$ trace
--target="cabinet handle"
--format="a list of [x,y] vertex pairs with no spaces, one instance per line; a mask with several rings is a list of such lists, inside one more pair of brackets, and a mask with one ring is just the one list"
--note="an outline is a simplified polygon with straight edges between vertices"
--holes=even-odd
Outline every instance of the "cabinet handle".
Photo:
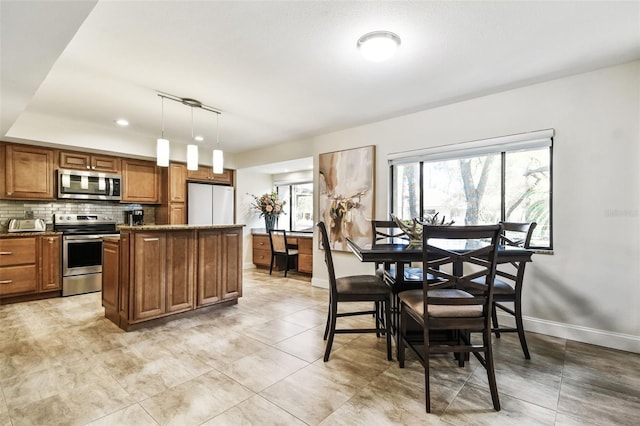
[[266,243],[262,242],[259,242],[259,245],[263,245]]
[[10,251],[5,251],[7,252],[0,252],[0,255],[11,255],[14,253]]
[[4,281],[0,281],[0,284],[10,284],[14,281],[12,280],[2,280]]
[[90,166],[86,166],[87,169],[90,169]]
[[160,239],[158,238],[145,238],[142,240],[146,242],[149,241],[157,241]]

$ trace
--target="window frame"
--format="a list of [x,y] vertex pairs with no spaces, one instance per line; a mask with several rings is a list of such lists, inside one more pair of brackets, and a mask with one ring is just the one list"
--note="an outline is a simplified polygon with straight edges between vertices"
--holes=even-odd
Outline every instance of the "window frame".
[[[506,210],[506,187],[507,153],[514,152],[531,151],[543,148],[548,148],[549,162],[549,239],[548,246],[531,246],[532,249],[547,250],[552,251],[554,246],[553,235],[553,145],[554,132],[552,128],[547,130],[497,138],[487,139],[448,146],[443,146],[406,153],[390,154],[389,159],[389,188],[388,209],[389,213],[393,213],[396,199],[395,165],[418,165],[419,175],[419,199],[418,211],[423,212],[425,207],[424,180],[425,173],[424,168],[425,163],[491,155],[500,155],[500,220],[505,222]],[[544,145],[538,140],[542,137],[548,137],[548,145]]]
[[309,184],[313,186],[313,180],[304,180],[306,181],[285,182],[274,184],[275,189],[276,193],[280,196],[281,195],[280,190],[281,187],[288,187],[288,197],[285,199],[289,207],[287,217],[288,215],[288,232],[302,233],[307,234],[313,234],[313,225],[310,230],[306,231],[296,230],[292,230],[293,220],[292,207],[293,209],[293,186]]

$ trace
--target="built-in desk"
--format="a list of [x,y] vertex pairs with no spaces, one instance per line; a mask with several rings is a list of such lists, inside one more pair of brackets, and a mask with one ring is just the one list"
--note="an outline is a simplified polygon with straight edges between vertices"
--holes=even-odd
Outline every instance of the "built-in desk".
[[[299,253],[298,258],[297,271],[308,274],[312,274],[313,268],[313,233],[287,232],[287,242],[290,244],[297,244]],[[252,231],[253,245],[253,263],[260,268],[269,268],[271,257],[271,251],[268,233],[263,229],[255,229]],[[273,266],[278,270],[284,269],[284,264],[277,264]]]
[[125,330],[131,330],[142,324],[153,320],[168,319],[173,316],[208,307],[235,304],[242,293],[242,225],[145,225],[141,226],[120,226],[120,238],[105,238],[103,246],[103,303],[106,317]]

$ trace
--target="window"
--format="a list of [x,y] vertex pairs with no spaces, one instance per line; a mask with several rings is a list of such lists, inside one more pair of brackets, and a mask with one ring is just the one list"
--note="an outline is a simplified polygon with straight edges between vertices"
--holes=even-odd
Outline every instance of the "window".
[[391,192],[391,211],[400,217],[409,218],[438,214],[438,218],[454,220],[455,224],[464,225],[495,223],[499,221],[524,222],[538,222],[531,243],[537,248],[552,248],[551,215],[551,196],[552,130],[468,143],[425,150],[418,154],[414,153],[409,157],[396,154],[390,160]]
[[280,216],[278,226],[279,228],[297,232],[313,232],[314,223],[313,222],[313,182],[280,185],[276,186],[279,198],[288,202],[284,205],[285,216]]

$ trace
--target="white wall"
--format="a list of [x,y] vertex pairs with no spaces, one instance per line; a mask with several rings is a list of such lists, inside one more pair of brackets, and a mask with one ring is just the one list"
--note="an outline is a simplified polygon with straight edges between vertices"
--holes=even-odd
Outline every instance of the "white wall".
[[[553,165],[553,203],[554,255],[534,255],[534,262],[528,266],[524,291],[525,328],[533,331],[640,352],[640,119],[640,61],[630,63],[482,97],[329,134],[309,140],[254,152],[246,157],[251,165],[276,161],[277,152],[291,153],[291,146],[296,145],[300,157],[313,155],[317,171],[317,154],[326,152],[374,144],[376,148],[376,217],[387,217],[388,154],[415,149],[551,128],[555,129]],[[361,264],[351,253],[334,253],[337,275],[372,273],[372,265]],[[327,275],[322,252],[315,248],[313,285],[326,286]]]

